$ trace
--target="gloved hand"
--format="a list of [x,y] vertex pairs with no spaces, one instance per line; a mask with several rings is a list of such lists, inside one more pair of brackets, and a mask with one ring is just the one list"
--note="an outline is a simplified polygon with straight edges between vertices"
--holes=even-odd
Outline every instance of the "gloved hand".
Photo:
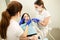
[[26,23],[26,25],[29,25],[31,23],[31,19],[27,21],[29,22]]
[[21,20],[19,23],[20,26],[25,20],[24,18],[22,19]]
[[38,23],[40,20],[36,18],[33,18],[32,21],[35,21],[33,22]]

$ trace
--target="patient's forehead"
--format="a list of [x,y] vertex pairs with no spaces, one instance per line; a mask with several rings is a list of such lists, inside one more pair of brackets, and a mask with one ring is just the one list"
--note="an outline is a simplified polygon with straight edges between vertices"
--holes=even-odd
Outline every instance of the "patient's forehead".
[[26,13],[24,16],[25,17],[29,17]]

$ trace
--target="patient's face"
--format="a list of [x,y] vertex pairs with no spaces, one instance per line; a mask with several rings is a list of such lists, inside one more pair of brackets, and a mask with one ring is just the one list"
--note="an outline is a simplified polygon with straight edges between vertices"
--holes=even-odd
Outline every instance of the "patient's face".
[[27,22],[29,20],[29,16],[26,14],[25,13],[24,18]]

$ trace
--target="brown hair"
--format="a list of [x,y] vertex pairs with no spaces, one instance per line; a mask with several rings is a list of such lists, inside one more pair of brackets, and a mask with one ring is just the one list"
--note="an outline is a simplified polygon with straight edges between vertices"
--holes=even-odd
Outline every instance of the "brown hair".
[[8,26],[9,26],[11,17],[14,16],[19,12],[21,12],[22,8],[22,7],[21,3],[20,3],[16,1],[13,1],[9,3],[6,10],[2,12],[2,18],[0,24],[0,30],[1,38],[6,39],[6,34]]
[[39,6],[43,5],[43,6],[41,7],[46,9],[44,5],[44,3],[42,0],[36,0],[34,4],[38,5]]

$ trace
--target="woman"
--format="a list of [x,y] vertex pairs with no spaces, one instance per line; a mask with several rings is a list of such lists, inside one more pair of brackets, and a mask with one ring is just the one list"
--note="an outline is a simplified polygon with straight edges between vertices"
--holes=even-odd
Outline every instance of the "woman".
[[28,22],[28,33],[27,37],[31,39],[34,38],[34,40],[38,40],[37,33],[37,31],[35,30],[33,22],[30,17],[28,13],[24,13],[21,18],[21,20],[19,24],[20,24],[23,30],[25,30],[25,29],[27,25]]
[[38,26],[42,33],[44,38],[46,37],[48,30],[48,26],[50,19],[50,15],[48,11],[46,9],[42,0],[36,0],[34,4],[36,11],[37,9],[38,15],[34,18],[32,19],[34,22],[38,24]]
[[21,3],[20,3],[16,1],[13,1],[9,3],[6,10],[2,12],[2,17],[0,25],[1,30],[1,34],[0,32],[1,36],[2,39],[11,40],[28,40],[28,38],[26,37],[27,35],[28,30],[27,32],[28,28],[27,26],[24,32],[17,22],[16,19],[18,19],[21,14],[22,7]]

